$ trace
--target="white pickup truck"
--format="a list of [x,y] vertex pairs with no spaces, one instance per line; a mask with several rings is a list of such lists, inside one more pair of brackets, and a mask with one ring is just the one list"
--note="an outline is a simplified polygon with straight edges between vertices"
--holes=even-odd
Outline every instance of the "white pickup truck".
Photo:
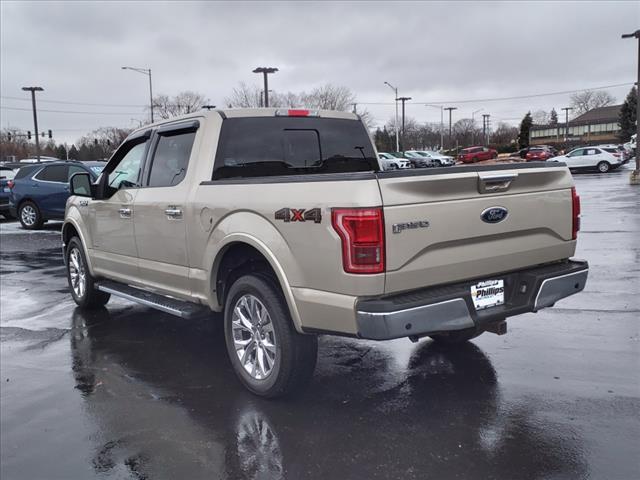
[[146,126],[132,133],[116,151],[95,183],[84,173],[72,176],[62,237],[71,295],[82,308],[104,306],[113,294],[185,318],[206,314],[218,322],[222,316],[229,357],[240,381],[254,393],[269,397],[285,394],[307,382],[315,368],[318,333],[379,340],[407,337],[414,341],[426,336],[451,345],[487,332],[506,333],[506,317],[547,307],[583,289],[588,275],[588,263],[572,259],[579,227],[579,201],[568,169],[561,163],[540,163],[460,166],[431,169],[382,171],[367,130],[357,116],[346,112],[263,109],[204,111]]

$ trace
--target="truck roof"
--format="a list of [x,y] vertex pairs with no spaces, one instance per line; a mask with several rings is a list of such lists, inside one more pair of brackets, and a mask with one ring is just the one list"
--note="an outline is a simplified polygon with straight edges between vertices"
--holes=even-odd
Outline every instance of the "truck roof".
[[[149,128],[180,120],[186,119],[219,116],[223,118],[258,117],[297,116],[314,116],[312,117],[358,120],[361,118],[358,115],[351,112],[343,111],[309,109],[300,107],[294,108],[280,107],[282,108],[239,108],[217,109],[202,109],[196,112],[166,119],[149,124],[135,130],[132,134],[149,129]],[[308,115],[301,114],[308,111]]]

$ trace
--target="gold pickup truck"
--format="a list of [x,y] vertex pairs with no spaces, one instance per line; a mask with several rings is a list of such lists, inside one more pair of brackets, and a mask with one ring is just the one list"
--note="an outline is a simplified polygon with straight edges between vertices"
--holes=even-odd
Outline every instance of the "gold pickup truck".
[[525,164],[477,165],[382,171],[366,128],[356,115],[347,112],[263,109],[205,110],[143,127],[130,135],[114,154],[95,183],[83,172],[72,176],[62,236],[71,295],[80,308],[104,306],[112,294],[185,318],[207,315],[213,321],[223,321],[228,354],[239,379],[251,392],[268,397],[283,395],[303,385],[312,375],[316,363],[318,333],[379,340],[407,337],[413,341],[429,335],[434,341],[451,344],[466,341],[485,332],[506,333],[506,317],[547,307],[584,288],[588,272],[587,262],[570,259],[575,251],[580,208],[569,170],[561,163],[532,162]]

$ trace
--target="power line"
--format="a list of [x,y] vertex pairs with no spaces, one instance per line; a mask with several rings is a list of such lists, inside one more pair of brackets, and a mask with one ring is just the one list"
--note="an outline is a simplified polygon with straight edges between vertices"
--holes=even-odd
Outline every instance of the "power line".
[[[139,115],[144,112],[102,112],[80,111],[51,110],[43,109],[38,109],[39,112],[57,113],[66,114],[77,114],[100,115],[121,115],[119,116],[128,115]],[[32,110],[28,108],[14,107],[10,107],[0,106],[0,110],[30,111]]]
[[[115,107],[138,107],[143,108],[148,107],[148,105],[136,104],[116,104],[94,103],[88,103],[68,101],[58,100],[42,100],[41,103],[66,104],[70,105],[87,106],[92,106]],[[7,96],[0,96],[0,98],[5,99],[15,100],[22,101],[31,101],[28,99],[19,97]]]
[[[593,90],[599,90],[603,89],[634,85],[634,82],[627,82],[625,83],[587,88],[574,90],[570,90],[546,93],[524,95],[505,97],[499,97],[480,99],[471,99],[435,102],[433,101],[413,101],[414,104],[427,104],[437,105],[452,104],[475,103],[497,101],[521,99],[533,98],[549,96],[563,95]],[[359,100],[358,104],[369,105],[395,105],[391,102],[360,102]]]

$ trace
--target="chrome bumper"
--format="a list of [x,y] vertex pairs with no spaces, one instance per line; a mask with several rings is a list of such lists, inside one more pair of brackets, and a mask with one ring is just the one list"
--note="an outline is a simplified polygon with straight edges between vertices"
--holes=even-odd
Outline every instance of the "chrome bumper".
[[476,311],[470,293],[470,287],[482,279],[377,298],[362,299],[357,303],[356,316],[359,337],[376,340],[382,340],[413,336],[420,336],[487,325],[521,313],[532,312],[551,306],[557,301],[584,290],[588,274],[588,262],[572,260],[560,263],[502,274],[489,275],[493,278],[500,278],[505,280],[505,304]]

